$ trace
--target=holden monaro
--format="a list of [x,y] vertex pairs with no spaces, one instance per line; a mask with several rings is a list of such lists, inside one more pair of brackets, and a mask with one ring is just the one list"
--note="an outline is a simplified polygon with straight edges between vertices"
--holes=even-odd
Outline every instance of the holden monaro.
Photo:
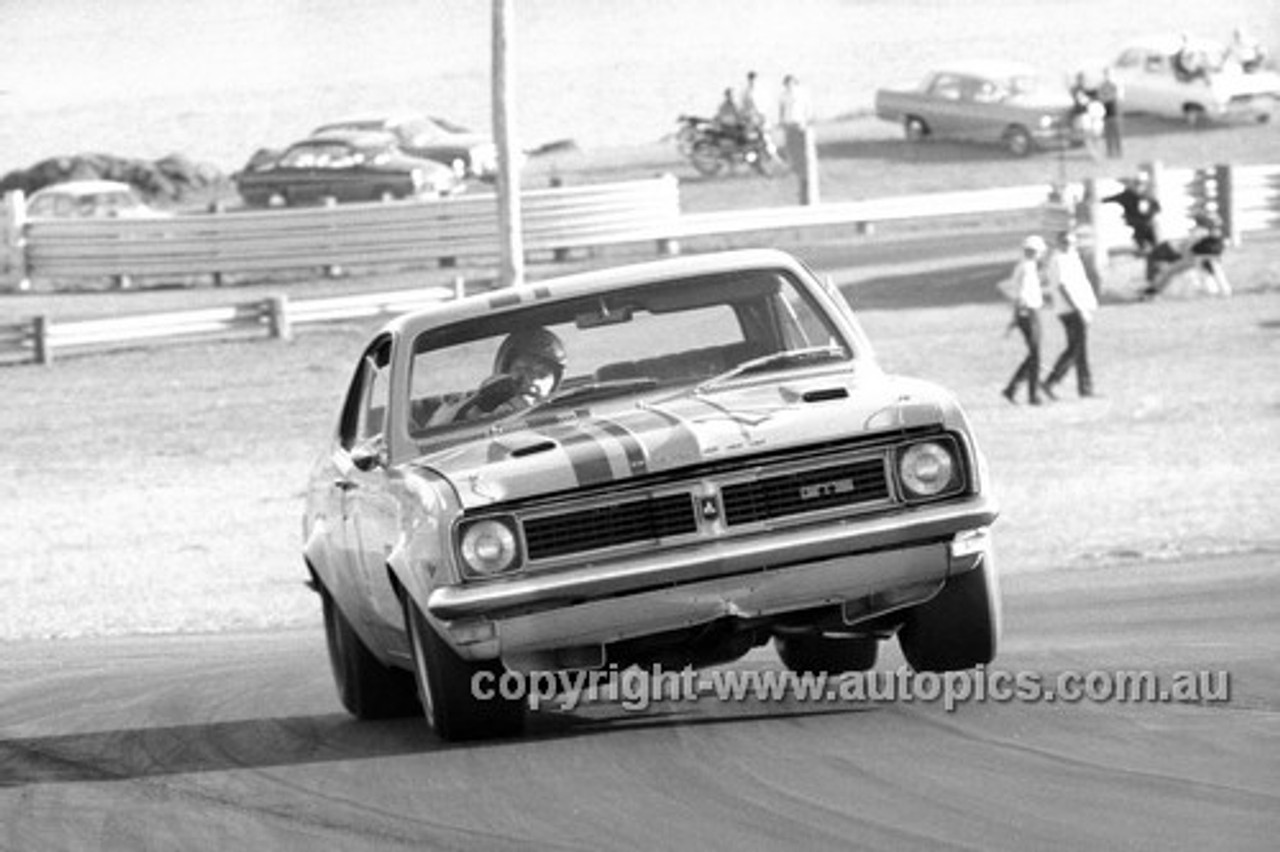
[[839,673],[873,668],[880,642],[896,638],[908,663],[918,671],[958,670],[986,663],[996,654],[1001,610],[989,529],[998,515],[986,466],[967,418],[953,395],[932,383],[885,373],[843,296],[796,259],[780,251],[750,250],[672,259],[570,276],[453,301],[388,322],[361,353],[329,446],[312,470],[304,518],[304,555],[311,583],[321,598],[329,654],[340,700],[355,717],[378,718],[422,712],[439,736],[450,739],[513,735],[522,729],[527,708],[520,698],[476,691],[476,679],[506,672],[549,673],[643,666],[706,666],[730,662],[769,642],[792,671]]

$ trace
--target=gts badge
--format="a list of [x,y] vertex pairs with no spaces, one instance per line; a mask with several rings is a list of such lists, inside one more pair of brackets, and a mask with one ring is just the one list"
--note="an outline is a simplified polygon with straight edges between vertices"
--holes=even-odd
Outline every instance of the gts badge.
[[849,494],[855,492],[855,486],[852,478],[843,478],[828,482],[812,485],[804,486],[799,489],[799,495],[801,499],[807,501],[824,499],[844,494]]

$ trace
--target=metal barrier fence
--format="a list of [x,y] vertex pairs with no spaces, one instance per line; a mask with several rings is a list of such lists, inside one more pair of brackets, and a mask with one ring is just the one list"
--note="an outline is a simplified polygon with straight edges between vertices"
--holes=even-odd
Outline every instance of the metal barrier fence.
[[[465,205],[396,203],[294,211],[179,217],[158,223],[121,220],[29,223],[23,228],[0,216],[0,281],[19,250],[28,257],[17,269],[53,270],[61,274],[124,275],[163,271],[181,273],[308,266],[439,260],[472,253],[485,256],[496,247],[495,211],[474,197]],[[685,237],[999,212],[1039,212],[1038,229],[1049,230],[1078,215],[1088,227],[1094,262],[1104,265],[1112,253],[1126,250],[1130,237],[1117,206],[1097,202],[1120,188],[1118,180],[1100,180],[1069,187],[1036,186],[923,195],[867,201],[678,216],[671,211],[674,177],[628,184],[543,191],[525,210],[526,249],[656,241],[664,251]],[[289,336],[294,325],[403,312],[458,296],[459,286],[288,302],[280,297],[232,306],[117,319],[51,323],[44,317],[0,325],[0,360],[51,363],[56,353],[155,341],[243,335]],[[1243,232],[1280,227],[1280,165],[1166,170],[1155,164],[1144,168],[1161,203],[1162,237],[1173,240],[1188,233],[1194,213],[1211,208],[1222,216],[1228,235],[1237,241]],[[12,215],[13,198],[5,201]]]
[[[499,244],[496,198],[490,194],[434,199],[345,204],[301,209],[255,210],[136,219],[26,220],[22,193],[10,193],[0,214],[0,286],[20,287],[29,278],[124,277],[154,275],[213,275],[264,272],[311,267],[452,264],[463,258],[490,260],[497,257]],[[523,240],[527,251],[548,251],[656,239],[680,220],[678,184],[673,176],[654,179],[578,187],[532,190],[522,193]]]

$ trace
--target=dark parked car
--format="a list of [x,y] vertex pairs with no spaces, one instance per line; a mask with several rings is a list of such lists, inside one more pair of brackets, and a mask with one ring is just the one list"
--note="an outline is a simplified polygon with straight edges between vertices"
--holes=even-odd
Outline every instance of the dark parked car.
[[314,135],[326,134],[336,130],[380,130],[392,133],[405,153],[433,160],[454,168],[462,175],[486,179],[492,178],[497,171],[496,148],[491,137],[473,131],[440,117],[415,114],[359,117],[325,124],[314,131]]
[[876,92],[875,105],[877,117],[901,125],[908,140],[914,142],[935,138],[999,144],[1016,156],[1026,156],[1035,150],[1067,147],[1075,143],[1071,122],[1072,101],[1065,83],[1053,81],[1035,69],[1022,63],[999,61],[968,61],[939,66],[929,71],[916,86],[908,88],[882,88]]
[[543,281],[521,290],[472,296],[392,320],[362,350],[330,439],[318,454],[305,501],[303,549],[310,582],[320,595],[332,669],[343,704],[360,719],[422,713],[444,739],[511,735],[522,727],[526,706],[520,695],[476,691],[503,675],[727,663],[772,640],[783,663],[794,672],[842,673],[873,668],[879,645],[894,638],[916,671],[949,671],[987,664],[996,653],[1001,613],[990,529],[997,516],[988,470],[968,418],[953,394],[932,383],[885,373],[843,296],[792,256],[769,249],[679,258]]
[[460,190],[463,184],[453,170],[437,162],[408,155],[399,148],[394,137],[387,133],[358,131],[336,131],[297,142],[278,154],[259,151],[235,178],[238,191],[247,204],[257,206],[282,206],[313,203],[332,198],[340,202],[380,200],[450,195]]

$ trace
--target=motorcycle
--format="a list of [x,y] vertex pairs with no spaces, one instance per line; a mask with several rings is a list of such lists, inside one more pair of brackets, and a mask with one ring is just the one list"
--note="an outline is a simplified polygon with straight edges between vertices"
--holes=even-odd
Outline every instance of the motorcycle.
[[680,127],[676,135],[677,145],[681,154],[689,159],[700,174],[707,176],[716,176],[727,168],[732,170],[741,165],[750,166],[761,175],[770,176],[779,160],[777,148],[763,127],[753,126],[742,128],[726,127],[711,119],[682,115],[679,119]]

